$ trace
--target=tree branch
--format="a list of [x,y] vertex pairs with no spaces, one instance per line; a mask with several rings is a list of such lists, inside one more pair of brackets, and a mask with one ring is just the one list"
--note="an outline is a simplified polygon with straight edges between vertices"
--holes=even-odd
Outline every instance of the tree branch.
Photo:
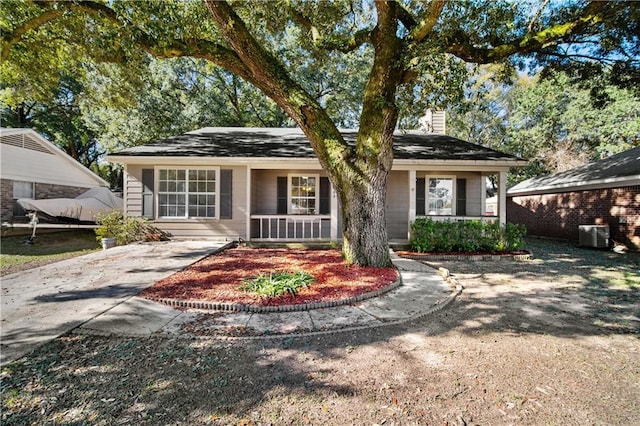
[[1,61],[6,61],[9,55],[10,51],[14,44],[21,40],[24,34],[60,17],[63,11],[59,10],[50,9],[45,11],[41,14],[17,27],[12,32],[3,32],[2,37],[3,44],[1,54]]
[[[200,38],[178,39],[173,39],[162,45],[153,38],[117,13],[107,5],[90,0],[77,2],[56,2],[57,9],[46,9],[39,15],[24,23],[11,32],[3,34],[2,60],[7,60],[12,46],[21,40],[26,33],[64,16],[67,11],[83,13],[100,16],[130,32],[133,38],[133,43],[140,48],[156,58],[171,58],[185,56],[190,56],[208,60],[246,79],[252,75],[234,51],[212,41]],[[124,60],[124,56],[120,56],[120,61]]]
[[425,39],[432,30],[439,18],[446,3],[446,0],[433,0],[429,5],[426,13],[420,21],[411,30],[409,36],[411,39],[418,43]]
[[317,26],[312,23],[310,19],[305,16],[298,10],[292,7],[287,8],[291,14],[293,22],[301,26],[307,31],[310,36],[313,46],[319,49],[330,51],[339,51],[343,53],[348,53],[354,51],[364,44],[371,41],[371,29],[364,29],[356,31],[352,36],[346,39],[334,39],[330,41],[323,36]]
[[205,0],[206,5],[210,12],[220,32],[251,74],[243,78],[261,90],[286,112],[300,127],[309,139],[310,143],[323,167],[327,170],[333,179],[341,179],[338,175],[338,166],[343,155],[349,155],[350,149],[326,112],[311,95],[290,77],[283,65],[254,38],[242,20],[227,1]]
[[611,2],[595,1],[588,4],[574,21],[556,24],[535,33],[529,33],[518,39],[489,48],[481,48],[472,45],[467,35],[461,32],[455,33],[452,42],[445,51],[468,62],[483,64],[497,61],[519,53],[531,53],[551,46],[555,46],[563,42],[572,35],[581,32],[590,27],[594,27],[603,21],[605,12],[612,4]]

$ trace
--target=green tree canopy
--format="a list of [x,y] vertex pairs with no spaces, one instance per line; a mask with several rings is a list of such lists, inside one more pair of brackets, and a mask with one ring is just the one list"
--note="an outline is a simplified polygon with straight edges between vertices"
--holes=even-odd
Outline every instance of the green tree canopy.
[[[306,134],[323,168],[327,171],[340,200],[343,222],[343,251],[348,261],[366,265],[385,265],[389,263],[385,222],[386,185],[392,162],[392,134],[398,122],[402,98],[406,113],[461,99],[468,63],[524,63],[528,59],[561,65],[594,60],[632,70],[638,67],[638,4],[616,1],[521,2],[499,1],[341,1],[337,2],[284,0],[271,2],[207,0],[200,2],[53,1],[39,2],[6,1],[2,3],[2,75],[17,99],[26,90],[38,94],[41,88],[57,81],[56,73],[63,71],[86,79],[88,64],[106,62],[120,65],[123,79],[135,80],[136,71],[152,57],[161,58],[187,57],[206,60],[247,81],[275,102]],[[358,114],[359,131],[355,147],[346,144],[330,114],[330,102],[299,76],[300,69],[319,70],[332,62],[346,79],[350,71],[348,63],[363,57],[370,69],[358,95],[362,106]],[[292,49],[283,49],[289,36],[296,40]]]
[[613,84],[607,73],[596,76],[598,80],[576,80],[571,73],[542,70],[534,76],[520,75],[514,84],[496,84],[490,76],[499,70],[491,67],[484,69],[471,83],[465,101],[467,106],[462,113],[453,111],[450,122],[453,135],[464,138],[529,159],[530,163],[528,167],[511,171],[509,178],[511,184],[533,176],[562,171],[627,150],[640,144],[640,93],[633,88],[623,88]]

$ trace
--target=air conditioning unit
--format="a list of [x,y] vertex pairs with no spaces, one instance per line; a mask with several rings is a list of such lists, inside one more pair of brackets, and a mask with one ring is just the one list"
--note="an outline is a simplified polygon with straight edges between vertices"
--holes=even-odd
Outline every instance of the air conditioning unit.
[[582,246],[598,248],[605,248],[609,247],[610,230],[608,225],[579,225],[579,245]]

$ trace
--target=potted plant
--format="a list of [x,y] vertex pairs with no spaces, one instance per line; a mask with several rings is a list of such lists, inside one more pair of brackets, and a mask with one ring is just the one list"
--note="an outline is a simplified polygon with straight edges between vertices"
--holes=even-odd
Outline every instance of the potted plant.
[[122,231],[124,220],[123,213],[119,211],[115,211],[107,215],[100,216],[96,222],[98,226],[95,231],[97,237],[96,238],[102,245],[103,251],[113,247],[115,247],[118,243],[118,237]]

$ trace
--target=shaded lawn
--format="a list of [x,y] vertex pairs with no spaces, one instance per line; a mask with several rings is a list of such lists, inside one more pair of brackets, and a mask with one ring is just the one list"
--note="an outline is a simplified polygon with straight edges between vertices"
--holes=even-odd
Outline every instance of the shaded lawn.
[[640,424],[640,345],[637,321],[621,324],[625,316],[638,314],[639,254],[620,255],[532,239],[528,247],[534,252],[534,262],[445,262],[466,288],[453,305],[433,316],[402,325],[322,335],[232,342],[173,336],[135,337],[66,335],[1,369],[2,424],[183,424],[206,425],[311,424]]
[[11,274],[66,259],[90,253],[100,249],[93,230],[73,230],[69,231],[42,234],[38,235],[34,244],[26,244],[27,235],[3,237],[0,242],[0,276]]

